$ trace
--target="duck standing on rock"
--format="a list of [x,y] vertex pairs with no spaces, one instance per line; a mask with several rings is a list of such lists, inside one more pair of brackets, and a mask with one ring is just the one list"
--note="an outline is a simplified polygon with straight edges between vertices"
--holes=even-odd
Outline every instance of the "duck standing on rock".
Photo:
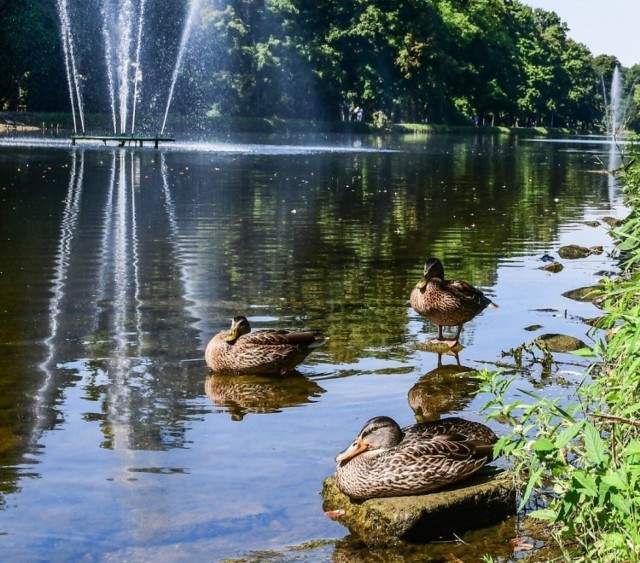
[[385,416],[378,416],[367,422],[353,443],[336,457],[338,464],[335,476],[336,487],[352,499],[360,499],[419,494],[436,490],[469,477],[493,459],[493,447],[498,437],[485,425],[455,417],[409,426],[402,429],[393,419]]
[[215,372],[243,375],[282,375],[296,367],[315,349],[325,343],[329,339],[317,331],[260,330],[252,333],[249,322],[245,316],[237,316],[232,321],[230,330],[221,332],[213,337],[208,344],[205,353],[206,364]]
[[[436,258],[429,258],[425,263],[423,277],[413,289],[410,296],[410,304],[416,312],[438,326],[438,338],[433,342],[443,342],[454,348],[458,343],[463,324],[473,318],[488,307],[499,307],[483,294],[483,292],[466,282],[459,280],[445,280],[444,273],[444,268],[440,260]],[[457,331],[453,340],[444,340],[442,331],[443,326],[457,326]]]

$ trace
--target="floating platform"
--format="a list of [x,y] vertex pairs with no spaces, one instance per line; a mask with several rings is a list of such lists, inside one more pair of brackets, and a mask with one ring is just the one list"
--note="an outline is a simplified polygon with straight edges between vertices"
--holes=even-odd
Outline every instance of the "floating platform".
[[94,140],[102,141],[106,146],[108,141],[113,141],[117,143],[119,147],[132,146],[130,145],[143,147],[144,143],[153,143],[156,150],[161,142],[175,142],[173,135],[139,135],[133,134],[129,135],[125,134],[100,135],[94,134],[72,134],[71,139],[72,145],[75,145],[77,141],[88,140]]

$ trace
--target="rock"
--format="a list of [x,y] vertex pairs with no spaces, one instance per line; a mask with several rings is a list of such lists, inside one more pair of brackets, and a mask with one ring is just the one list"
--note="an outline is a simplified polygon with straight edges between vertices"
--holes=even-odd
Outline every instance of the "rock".
[[597,255],[599,255],[603,253],[604,251],[603,246],[591,246],[593,247],[589,247],[590,254]]
[[561,258],[566,259],[574,259],[583,258],[589,256],[591,252],[588,248],[577,245],[571,245],[563,246],[558,249],[558,253]]
[[453,533],[460,535],[466,531],[491,526],[516,513],[516,491],[512,473],[487,467],[475,477],[460,484],[434,493],[412,496],[371,499],[364,501],[353,501],[337,489],[332,476],[325,479],[322,493],[324,500],[323,509],[338,515],[335,519],[348,528],[350,532],[360,537],[367,546],[373,547],[407,543],[424,543],[442,537],[451,538]]
[[608,216],[604,216],[606,217],[602,217],[602,221],[612,227],[617,227],[621,225],[622,221],[614,217]]
[[585,221],[584,224],[591,227],[596,227],[600,226],[600,222],[596,220],[587,220],[589,221]]
[[583,348],[587,348],[586,344],[578,338],[566,335],[558,334],[543,334],[535,339],[535,342],[547,348],[551,352],[571,352]]
[[532,324],[534,325],[530,325],[524,328],[524,330],[532,332],[542,328],[542,325],[538,324]]
[[587,302],[592,302],[596,297],[596,292],[601,291],[603,287],[599,286],[587,286],[565,292],[562,294],[563,296],[576,301]]
[[539,269],[552,273],[557,273],[563,270],[564,266],[560,263],[555,261],[550,263],[549,263],[544,266],[540,267]]

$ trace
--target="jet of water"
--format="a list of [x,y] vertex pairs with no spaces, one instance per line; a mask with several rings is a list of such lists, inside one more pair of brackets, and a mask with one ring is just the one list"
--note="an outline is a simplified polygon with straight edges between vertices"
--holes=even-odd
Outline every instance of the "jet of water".
[[201,0],[190,0],[188,15],[184,26],[177,57],[173,72],[165,111],[160,133],[163,134],[166,124],[175,86],[186,48],[195,18],[200,8]]
[[74,130],[77,134],[76,107],[77,102],[77,112],[80,120],[82,133],[85,131],[83,106],[79,81],[80,79],[76,66],[74,43],[71,29],[68,4],[67,0],[57,0],[57,7],[61,28],[61,35],[63,47],[64,60],[70,97]]

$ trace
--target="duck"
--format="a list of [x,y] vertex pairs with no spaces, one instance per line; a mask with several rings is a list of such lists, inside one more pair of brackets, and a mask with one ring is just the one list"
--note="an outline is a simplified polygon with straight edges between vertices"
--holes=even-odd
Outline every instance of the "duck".
[[[480,290],[465,281],[459,280],[445,280],[444,268],[440,259],[431,257],[425,262],[423,276],[413,289],[410,295],[410,302],[413,309],[419,314],[438,326],[438,338],[433,340],[434,343],[445,343],[451,348],[458,346],[463,324],[472,319],[488,307],[495,308],[499,307]],[[457,332],[452,340],[443,339],[443,326],[457,326]]]
[[335,483],[337,488],[352,499],[361,500],[384,497],[414,495],[431,492],[468,478],[493,459],[493,446],[498,439],[494,432],[483,424],[454,417],[412,425],[401,429],[395,420],[387,416],[377,416],[366,422],[355,441],[336,457]]
[[318,331],[296,331],[265,329],[253,332],[246,316],[237,316],[232,319],[230,330],[218,333],[209,342],[205,351],[205,359],[208,366],[214,373],[228,373],[238,375],[283,375],[291,371],[316,349],[326,343],[328,338]]

